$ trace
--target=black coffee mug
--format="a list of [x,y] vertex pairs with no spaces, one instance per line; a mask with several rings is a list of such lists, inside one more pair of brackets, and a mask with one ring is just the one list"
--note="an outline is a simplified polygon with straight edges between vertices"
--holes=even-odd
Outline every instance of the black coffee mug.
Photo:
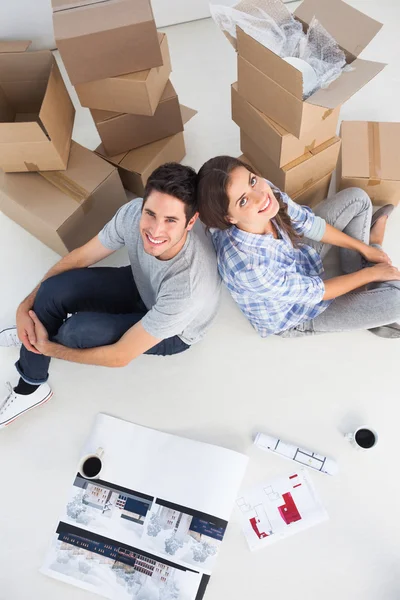
[[377,444],[378,440],[378,436],[376,432],[370,428],[365,426],[357,428],[354,433],[350,433],[345,436],[352,445],[358,449],[363,450],[367,450],[373,448]]
[[88,454],[81,459],[80,464],[78,469],[82,476],[88,479],[93,479],[98,478],[102,469],[102,457],[105,451],[101,448],[98,448],[95,453]]

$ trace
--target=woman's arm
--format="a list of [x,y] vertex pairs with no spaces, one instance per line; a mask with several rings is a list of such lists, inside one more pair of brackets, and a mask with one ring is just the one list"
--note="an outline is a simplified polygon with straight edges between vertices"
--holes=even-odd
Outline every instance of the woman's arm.
[[387,281],[400,280],[400,271],[396,268],[388,264],[382,263],[366,268],[350,274],[340,276],[324,281],[325,289],[323,300],[330,300],[343,295],[372,282],[382,282]]
[[366,260],[370,262],[392,264],[386,253],[379,249],[368,245],[340,231],[327,223],[324,235],[320,240],[325,243],[359,252]]

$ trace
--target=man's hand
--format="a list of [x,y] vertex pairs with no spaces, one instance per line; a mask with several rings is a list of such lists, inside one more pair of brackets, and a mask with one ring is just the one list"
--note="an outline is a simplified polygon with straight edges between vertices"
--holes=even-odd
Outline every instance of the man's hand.
[[37,354],[41,354],[34,346],[36,341],[35,328],[34,322],[29,314],[29,308],[26,308],[22,303],[18,308],[16,315],[16,320],[17,330],[18,336],[21,342],[25,347],[29,351]]
[[365,245],[365,247],[361,253],[362,255],[368,262],[377,264],[384,263],[390,265],[392,264],[392,262],[388,255],[382,250],[372,246]]
[[50,344],[47,331],[34,312],[35,311],[29,310],[29,316],[34,324],[34,328],[35,340],[34,345],[38,353],[48,356],[50,348]]

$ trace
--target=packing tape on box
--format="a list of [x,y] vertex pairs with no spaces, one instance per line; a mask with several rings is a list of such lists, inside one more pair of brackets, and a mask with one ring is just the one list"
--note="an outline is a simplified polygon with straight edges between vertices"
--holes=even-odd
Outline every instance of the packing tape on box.
[[329,109],[326,111],[325,112],[322,117],[322,120],[325,120],[326,119],[333,113],[334,109]]
[[312,186],[315,182],[315,178],[313,177],[311,178],[305,182],[304,183],[301,188],[300,188],[296,191],[296,195],[298,195],[302,193],[307,189]]
[[375,122],[368,122],[368,127],[367,131],[368,137],[369,170],[369,178],[366,186],[375,186],[381,184],[381,163],[380,142],[379,123]]
[[92,202],[87,201],[90,195],[90,194],[87,190],[65,175],[65,173],[60,171],[42,171],[38,173],[50,183],[79,204],[85,214],[91,209]]
[[316,144],[316,139],[314,139],[309,145],[305,146],[304,150],[304,154],[308,152],[310,152],[315,148]]

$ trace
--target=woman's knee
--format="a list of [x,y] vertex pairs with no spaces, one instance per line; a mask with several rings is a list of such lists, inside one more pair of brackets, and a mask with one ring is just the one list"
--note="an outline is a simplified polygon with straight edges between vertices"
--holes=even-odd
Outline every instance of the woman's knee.
[[346,189],[342,191],[345,192],[353,198],[355,202],[360,202],[363,204],[364,208],[372,208],[372,203],[370,198],[367,192],[364,190],[358,187],[351,187]]

